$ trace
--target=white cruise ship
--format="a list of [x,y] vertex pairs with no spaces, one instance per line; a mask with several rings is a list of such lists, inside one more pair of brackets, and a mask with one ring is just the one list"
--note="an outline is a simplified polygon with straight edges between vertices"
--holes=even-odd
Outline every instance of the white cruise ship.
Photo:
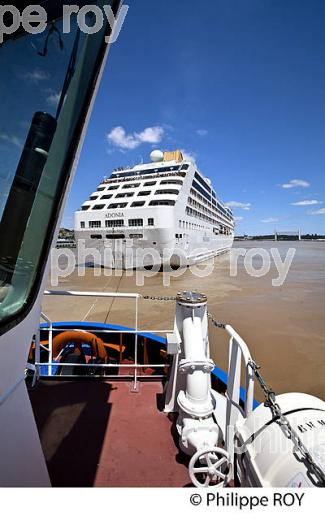
[[116,168],[108,179],[104,180],[75,214],[75,234],[78,248],[91,248],[100,254],[94,259],[96,263],[107,267],[128,269],[162,265],[167,266],[191,265],[230,250],[234,235],[234,221],[231,209],[225,206],[218,198],[209,180],[200,173],[195,163],[183,157],[181,151],[165,152],[154,150],[150,156],[151,162],[146,164],[138,164],[131,168]]

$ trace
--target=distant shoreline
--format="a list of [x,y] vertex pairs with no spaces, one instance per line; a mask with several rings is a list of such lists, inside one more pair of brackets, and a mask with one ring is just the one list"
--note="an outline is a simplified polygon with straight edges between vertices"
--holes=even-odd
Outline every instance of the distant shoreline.
[[235,236],[233,241],[264,241],[262,240],[269,241],[325,241],[325,235],[302,235],[300,239],[294,236],[286,236],[280,237],[276,240],[273,234],[272,235],[244,236]]

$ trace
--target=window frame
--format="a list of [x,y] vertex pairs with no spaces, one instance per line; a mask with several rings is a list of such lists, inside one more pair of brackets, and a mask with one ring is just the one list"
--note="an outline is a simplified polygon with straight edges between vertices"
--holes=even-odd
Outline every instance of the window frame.
[[[30,288],[26,296],[26,300],[18,310],[1,319],[0,324],[0,335],[4,334],[15,327],[25,319],[30,313],[34,306],[39,296],[52,245],[55,239],[57,224],[61,214],[67,193],[67,189],[72,176],[74,172],[74,166],[77,162],[83,142],[83,136],[86,125],[89,119],[92,105],[98,82],[98,79],[107,53],[108,45],[104,39],[111,33],[110,24],[106,24],[99,43],[98,50],[92,71],[88,78],[82,106],[74,122],[71,138],[65,154],[64,161],[58,180],[56,191],[53,195],[53,200],[52,209],[47,222],[45,239],[40,246],[40,253]],[[120,0],[110,0],[109,3],[115,16],[121,3]]]

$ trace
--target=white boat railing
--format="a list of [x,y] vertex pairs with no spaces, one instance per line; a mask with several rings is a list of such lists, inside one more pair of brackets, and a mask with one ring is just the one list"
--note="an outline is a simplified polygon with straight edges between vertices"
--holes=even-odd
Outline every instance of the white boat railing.
[[[139,377],[144,378],[161,378],[161,375],[150,375],[142,374],[139,376],[139,371],[148,368],[154,369],[170,367],[167,363],[153,364],[142,364],[138,362],[138,337],[144,334],[165,335],[174,331],[167,329],[154,330],[150,329],[143,330],[139,328],[139,301],[143,296],[138,293],[131,293],[92,291],[76,291],[48,290],[43,293],[47,296],[76,297],[113,298],[134,300],[134,324],[133,328],[125,330],[124,328],[104,329],[100,329],[100,334],[129,334],[134,335],[134,363],[89,363],[85,364],[75,363],[61,363],[53,360],[53,333],[69,331],[81,331],[77,328],[65,327],[56,327],[48,316],[42,313],[41,317],[48,326],[41,329],[48,332],[48,347],[42,344],[40,338],[41,324],[35,335],[35,364],[28,363],[29,370],[34,370],[33,385],[42,375],[39,368],[44,367],[48,367],[47,373],[46,377],[56,377],[53,369],[55,366],[55,371],[60,367],[83,367],[101,369],[112,368],[116,369],[125,368],[132,368],[133,374],[128,375],[126,374],[92,375],[92,377],[103,378],[132,378],[134,389],[136,389]],[[48,355],[48,362],[41,362],[41,350],[47,351]],[[90,332],[96,334],[96,327],[89,329],[81,329],[85,332]],[[90,376],[75,375],[71,374],[64,377],[72,378],[75,377],[88,377]]]
[[[108,298],[129,299],[134,301],[134,321],[133,328],[100,329],[100,333],[108,336],[113,334],[134,335],[133,363],[89,363],[85,364],[75,363],[63,363],[53,360],[53,333],[72,331],[80,331],[80,328],[63,327],[54,325],[51,319],[42,312],[41,316],[48,327],[41,329],[48,332],[48,346],[43,345],[40,340],[41,324],[35,335],[35,363],[28,363],[29,370],[34,370],[34,382],[43,375],[40,371],[40,367],[47,367],[47,373],[45,377],[56,377],[56,371],[61,367],[66,367],[114,369],[127,368],[131,369],[132,374],[109,374],[105,375],[91,374],[95,378],[131,378],[136,389],[140,371],[147,368],[156,369],[163,369],[169,367],[168,363],[152,364],[138,363],[138,344],[139,336],[146,334],[160,335],[173,334],[175,330],[165,329],[139,329],[139,300],[143,298],[141,294],[137,293],[106,292],[98,291],[82,291],[46,290],[44,296]],[[254,375],[250,363],[252,359],[248,346],[231,325],[225,325],[224,330],[229,334],[229,358],[227,378],[227,424],[234,424],[239,414],[243,417],[247,417],[252,413],[254,402]],[[46,350],[48,357],[48,362],[41,362],[41,350]],[[245,398],[243,408],[241,404],[242,400],[240,394],[241,386],[245,388]],[[140,378],[161,378],[161,375],[147,375],[142,373]],[[96,326],[89,328],[81,328],[85,332],[96,333]],[[245,384],[241,385],[242,362],[244,366]],[[68,378],[90,376],[72,375],[64,376]]]

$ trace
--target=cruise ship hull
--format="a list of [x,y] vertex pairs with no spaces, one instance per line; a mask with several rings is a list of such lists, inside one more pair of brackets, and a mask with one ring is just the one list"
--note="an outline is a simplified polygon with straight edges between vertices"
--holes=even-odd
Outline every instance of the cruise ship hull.
[[[91,238],[92,233],[87,230],[76,232],[76,238],[78,253],[78,263],[86,263],[114,269],[137,269],[153,267],[159,267],[172,268],[192,265],[206,260],[227,252],[231,249],[233,241],[233,235],[223,235],[217,236],[207,233],[192,232],[186,239],[176,239],[174,231],[166,229],[153,229],[149,231],[140,231],[143,238],[137,239],[132,238],[116,239]],[[124,231],[126,238],[128,233]],[[133,229],[131,235],[135,234]]]
[[155,151],[150,154],[153,162],[115,170],[109,178],[104,180],[75,214],[75,233],[78,255],[78,263],[91,263],[109,268],[122,269],[147,268],[151,266],[177,267],[191,265],[230,250],[234,235],[234,219],[231,209],[221,202],[208,179],[202,176],[194,162],[183,158],[181,152],[165,152]]

